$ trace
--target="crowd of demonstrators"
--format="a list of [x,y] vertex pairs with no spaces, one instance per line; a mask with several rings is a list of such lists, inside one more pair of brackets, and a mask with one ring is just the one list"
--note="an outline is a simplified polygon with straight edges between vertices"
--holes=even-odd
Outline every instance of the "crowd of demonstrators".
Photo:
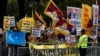
[[[37,20],[31,29],[29,33],[28,31],[25,36],[25,38],[26,42],[36,43],[40,44],[44,43],[48,44],[52,44],[59,43],[57,44],[61,43],[72,44],[73,47],[73,43],[76,44],[77,44],[75,40],[73,41],[72,42],[69,38],[69,42],[67,42],[68,38],[67,38],[68,36],[70,39],[72,33],[72,35],[74,35],[76,34],[74,29],[74,32],[70,33],[69,31],[68,34],[65,35],[59,32],[55,32],[56,30],[57,29],[53,30],[49,28],[51,27],[44,27],[44,25],[38,21]],[[8,55],[4,53],[8,53],[8,47],[12,48],[14,46],[14,47],[16,50],[17,52],[17,49],[18,45],[13,45],[10,44],[6,45],[5,40],[6,35],[5,37],[5,31],[3,30],[1,35],[0,36],[1,37],[0,40],[2,43],[3,48],[2,53],[3,51],[3,56],[7,56]],[[32,29],[36,29],[40,30],[40,36],[38,37],[34,37],[32,31]],[[12,27],[9,29],[15,32],[20,32],[20,31],[17,27],[17,26],[13,27]],[[80,34],[79,39],[77,36],[75,36],[75,37],[77,41],[77,37],[79,40],[79,42],[78,42],[79,44],[81,40],[81,36],[83,38]],[[26,43],[26,48],[27,46],[28,48],[28,43]],[[81,49],[81,48],[79,45],[80,51]],[[85,50],[84,48],[84,52],[85,54]],[[79,52],[82,54],[84,53],[81,53],[81,51]],[[89,38],[90,40],[92,39],[90,38]],[[66,31],[68,31],[67,29]],[[17,53],[16,51],[15,53]],[[61,26],[61,28],[62,28],[62,27]],[[87,40],[88,40],[88,39],[87,38]],[[86,44],[87,44],[87,43],[86,42]],[[82,50],[83,50],[83,49],[82,48]],[[28,53],[28,55],[29,55],[29,54]]]

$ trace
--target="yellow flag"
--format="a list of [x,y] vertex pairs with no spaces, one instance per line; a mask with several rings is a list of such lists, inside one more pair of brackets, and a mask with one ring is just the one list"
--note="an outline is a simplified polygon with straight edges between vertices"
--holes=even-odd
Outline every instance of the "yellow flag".
[[89,30],[87,30],[88,28],[87,29],[88,23],[91,19],[92,18],[91,13],[92,15],[92,10],[91,6],[84,4],[82,4],[82,8],[81,17],[81,27],[86,30],[86,33],[89,37],[90,35],[91,34]]
[[84,4],[82,4],[82,8],[81,17],[81,25],[83,29],[87,28],[88,23],[91,18],[91,6]]

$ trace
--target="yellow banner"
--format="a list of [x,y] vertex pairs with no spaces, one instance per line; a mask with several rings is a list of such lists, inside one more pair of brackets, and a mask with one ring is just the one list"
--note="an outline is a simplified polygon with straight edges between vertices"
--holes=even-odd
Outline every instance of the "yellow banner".
[[91,19],[91,15],[92,11],[91,13],[91,7],[89,5],[83,4],[82,3],[82,7],[81,18],[81,25],[83,29],[86,29],[87,27],[87,25],[90,19]]
[[4,16],[4,20],[3,25],[4,30],[10,30],[10,17],[8,16]]
[[77,47],[75,46],[77,45],[73,46],[66,44],[62,44],[52,45],[54,44],[50,45],[44,45],[42,44],[40,45],[29,43],[29,49],[33,48],[38,49],[55,49],[56,47],[59,48],[64,48],[73,47]]

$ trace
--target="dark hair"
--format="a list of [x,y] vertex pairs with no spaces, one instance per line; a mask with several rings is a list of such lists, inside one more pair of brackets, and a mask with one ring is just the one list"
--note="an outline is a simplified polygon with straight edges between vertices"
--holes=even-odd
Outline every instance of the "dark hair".
[[83,29],[82,28],[81,33],[85,34],[85,30]]

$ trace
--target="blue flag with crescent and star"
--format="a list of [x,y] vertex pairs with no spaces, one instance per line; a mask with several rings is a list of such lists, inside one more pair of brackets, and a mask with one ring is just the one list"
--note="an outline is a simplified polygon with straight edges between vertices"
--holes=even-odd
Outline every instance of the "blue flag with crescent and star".
[[14,32],[10,30],[7,30],[6,33],[6,43],[9,44],[20,45],[24,46],[22,45],[25,45],[25,41],[26,43],[25,38],[25,32]]

